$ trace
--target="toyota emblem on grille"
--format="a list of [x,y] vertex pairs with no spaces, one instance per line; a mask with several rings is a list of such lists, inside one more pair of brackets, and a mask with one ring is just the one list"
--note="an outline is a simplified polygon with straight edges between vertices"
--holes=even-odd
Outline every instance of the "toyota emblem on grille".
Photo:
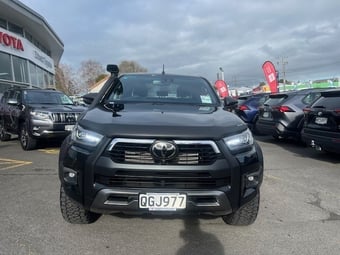
[[74,115],[70,114],[66,114],[66,117],[67,121],[76,121],[76,119]]
[[164,161],[173,159],[177,154],[177,147],[173,142],[165,141],[155,141],[151,146],[151,152],[154,158],[157,159]]

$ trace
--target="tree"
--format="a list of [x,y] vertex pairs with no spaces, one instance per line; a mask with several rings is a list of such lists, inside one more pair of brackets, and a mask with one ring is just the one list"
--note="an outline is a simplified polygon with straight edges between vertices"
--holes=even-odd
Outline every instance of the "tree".
[[81,62],[81,65],[79,70],[80,78],[81,81],[84,86],[84,88],[89,89],[96,81],[99,76],[105,73],[105,71],[103,67],[98,61],[92,60],[91,59],[86,61]]
[[[78,94],[87,93],[92,86],[97,82],[101,80],[108,75],[105,71],[102,65],[97,61],[89,59],[89,60],[82,61],[78,72],[74,71],[71,66],[64,64],[60,64],[56,69],[55,80],[56,78],[56,88],[64,92],[69,95],[73,95]],[[119,65],[120,73],[126,73],[147,72],[147,69],[143,67],[134,61],[122,61]]]
[[63,71],[60,66],[56,66],[55,71],[55,83],[56,89],[64,92],[65,93],[67,92],[66,85],[65,87],[64,80],[64,75]]
[[124,60],[119,65],[120,74],[121,73],[134,73],[143,72],[147,72],[147,68],[142,67],[141,65],[134,61],[130,61]]
[[100,81],[109,76],[108,74],[101,74],[95,79],[95,83],[99,82]]
[[60,64],[60,65],[56,67],[56,72],[55,76],[56,84],[56,88],[61,91],[69,95],[74,95],[80,93],[82,89],[79,83],[76,75],[72,67],[66,64]]

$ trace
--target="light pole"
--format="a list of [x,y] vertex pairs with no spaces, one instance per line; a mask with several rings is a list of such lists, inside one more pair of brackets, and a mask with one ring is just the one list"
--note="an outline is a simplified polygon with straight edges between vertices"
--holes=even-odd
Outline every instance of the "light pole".
[[[285,79],[286,71],[286,66],[288,63],[288,61],[285,61],[286,57],[281,57],[281,65],[282,69],[283,83],[283,90],[286,91],[286,77]],[[280,63],[278,60],[277,64],[280,65]]]
[[221,80],[225,81],[224,80],[224,71],[221,66],[220,68],[219,66],[219,70],[221,71]]

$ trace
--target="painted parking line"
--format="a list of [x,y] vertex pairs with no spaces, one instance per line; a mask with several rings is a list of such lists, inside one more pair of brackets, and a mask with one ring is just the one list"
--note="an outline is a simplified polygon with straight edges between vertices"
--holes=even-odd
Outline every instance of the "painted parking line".
[[264,174],[264,177],[271,179],[278,180],[284,180],[282,178],[278,177],[268,174]]
[[59,153],[59,149],[39,149],[38,151],[48,154],[52,154],[55,155]]
[[29,161],[25,161],[9,159],[0,158],[0,170],[5,170],[15,168],[22,166],[31,164],[33,162]]

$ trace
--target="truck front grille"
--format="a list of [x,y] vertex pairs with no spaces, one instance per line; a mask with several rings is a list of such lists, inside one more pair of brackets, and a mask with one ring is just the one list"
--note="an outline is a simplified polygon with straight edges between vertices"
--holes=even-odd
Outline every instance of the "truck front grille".
[[78,118],[81,113],[79,112],[75,112],[71,113],[67,112],[60,112],[58,113],[52,113],[51,116],[53,122],[58,123],[74,123],[76,122]]
[[176,157],[170,160],[160,161],[153,157],[150,148],[154,140],[138,140],[138,141],[131,139],[115,139],[119,141],[113,142],[108,151],[109,155],[113,161],[117,163],[128,164],[155,164],[178,165],[209,165],[214,163],[219,156],[219,152],[215,143],[211,141],[174,141],[178,148],[178,153]]
[[207,189],[226,186],[231,184],[230,177],[220,178],[214,178],[207,172],[197,172],[178,171],[174,172],[168,171],[164,172],[144,171],[117,171],[114,176],[106,176],[97,174],[95,177],[95,182],[106,186],[113,187],[143,188],[171,188],[194,189]]

